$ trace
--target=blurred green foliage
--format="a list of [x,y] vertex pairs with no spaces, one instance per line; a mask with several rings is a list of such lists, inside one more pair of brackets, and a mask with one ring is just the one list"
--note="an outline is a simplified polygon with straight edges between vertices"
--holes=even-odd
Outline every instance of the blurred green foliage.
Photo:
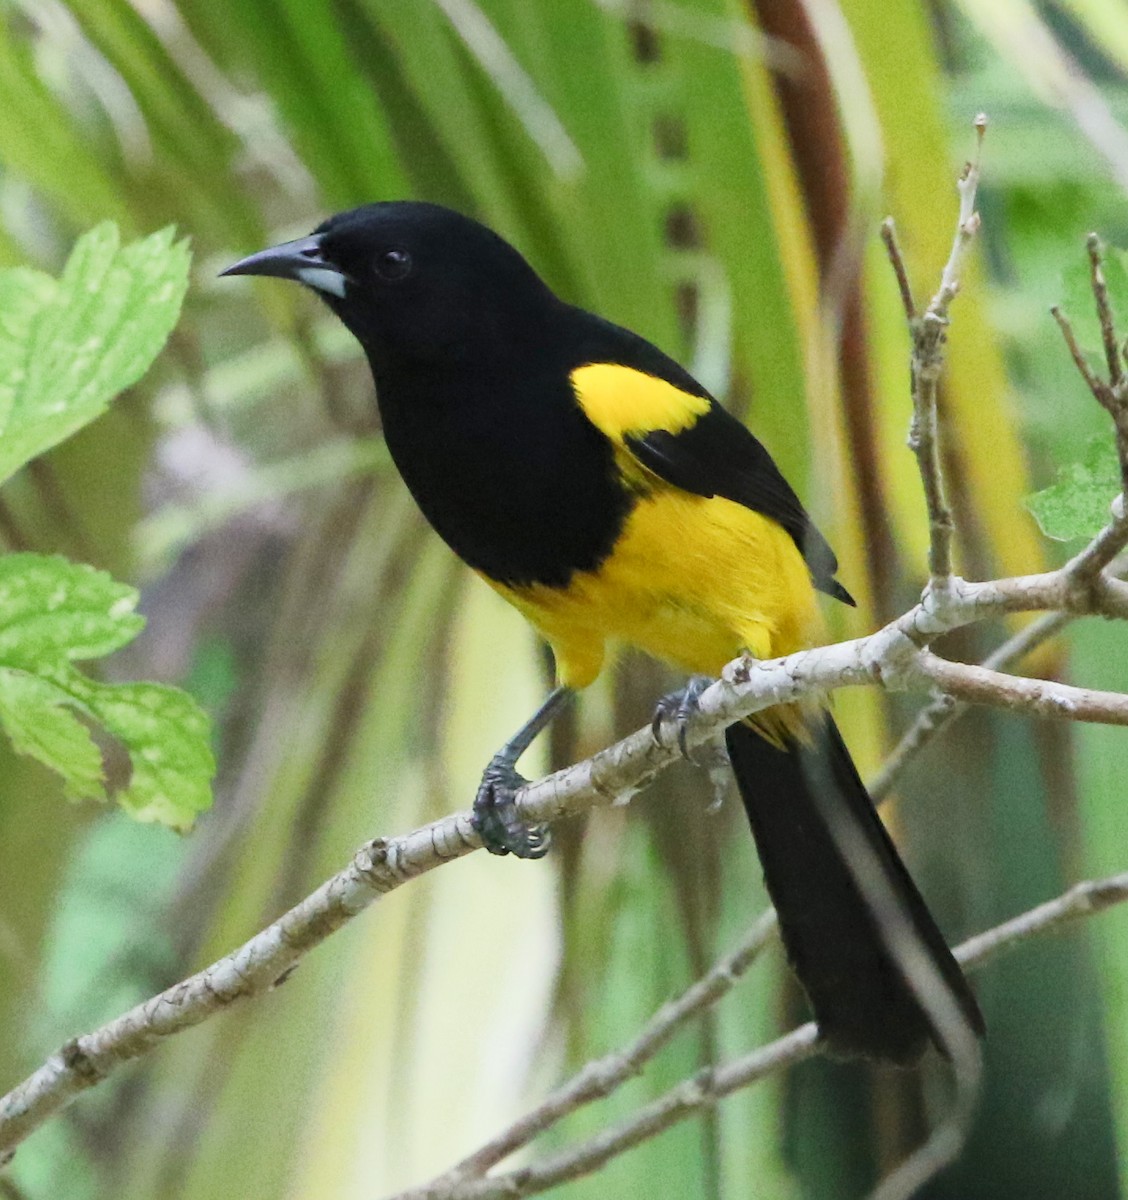
[[[14,1081],[63,1038],[229,949],[338,867],[355,844],[467,804],[483,764],[546,687],[546,658],[520,620],[436,545],[379,450],[368,375],[356,349],[308,296],[213,276],[237,255],[312,228],[329,210],[409,194],[468,210],[514,240],[562,294],[658,341],[752,423],[835,543],[860,611],[827,613],[834,636],[864,631],[914,597],[924,562],[923,506],[907,452],[907,340],[895,285],[874,233],[886,210],[895,215],[919,298],[937,282],[956,215],[952,184],[980,108],[991,114],[984,166],[985,260],[956,303],[943,413],[966,572],[1035,571],[1047,549],[1020,504],[1031,484],[1108,432],[1045,316],[1092,227],[1125,244],[1120,147],[1126,56],[1116,0],[990,4],[954,1],[618,0],[0,0],[0,260],[57,269],[77,234],[108,217],[132,235],[174,224],[192,239],[196,266],[183,317],[157,370],[95,423],[0,489],[0,532],[11,550],[61,552],[144,583],[145,632],[110,662],[110,675],[186,681],[218,722],[217,806],[183,841],[45,800],[59,785],[38,767],[5,760],[0,815],[0,1078]],[[474,857],[394,894],[260,1003],[197,1028],[69,1110],[19,1151],[11,1176],[26,1197],[369,1197],[426,1178],[474,1147],[569,1069],[616,1044],[752,919],[765,900],[740,813],[702,814],[707,790],[689,770],[661,781],[652,799],[560,831],[558,853],[538,867]],[[983,972],[980,989],[992,1028],[985,1099],[964,1161],[927,1194],[938,1197],[1114,1197],[1128,1133],[1123,915],[1099,925],[1099,972],[1083,930]],[[979,714],[907,774],[894,821],[953,938],[1004,918],[1092,870],[1113,868],[1123,741]],[[943,1104],[944,1066],[893,1078],[816,1061],[640,1148],[563,1195],[855,1197],[914,1144]],[[778,962],[764,962],[712,1018],[682,1036],[640,1081],[553,1134],[555,1146],[611,1119],[697,1066],[748,1048],[803,1012]],[[642,721],[669,679],[632,659],[599,683],[549,751],[556,762],[586,754]],[[837,710],[860,763],[871,768],[910,713],[861,692],[840,697]],[[1124,659],[1078,635],[1078,674],[1100,657],[1103,687],[1128,687]],[[1057,651],[1033,666],[1064,670]]]
[[114,582],[106,573],[53,556],[16,553],[0,557],[0,722],[15,748],[60,773],[69,799],[106,799],[103,754],[75,711],[116,739],[130,756],[128,779],[119,783],[115,798],[134,817],[187,829],[200,811],[208,807],[214,765],[208,743],[208,720],[192,698],[179,689],[160,684],[96,682],[74,669],[73,661],[101,658],[135,639],[144,621],[133,612],[139,597],[134,588]]
[[[211,800],[210,781],[214,770],[205,715],[186,693],[164,684],[101,684],[78,672],[72,663],[104,657],[135,639],[145,621],[134,612],[140,596],[134,588],[115,582],[107,573],[54,556],[13,553],[0,558],[0,723],[15,749],[58,772],[69,799],[106,799],[104,754],[79,716],[112,737],[129,756],[128,776],[115,787],[116,800],[135,817],[186,829]],[[116,227],[105,222],[78,241],[59,280],[27,268],[0,269],[0,478],[6,478],[101,415],[114,395],[136,382],[162,348],[177,317],[187,285],[188,253],[168,230],[122,248]]]
[[162,348],[177,319],[188,283],[189,259],[186,244],[173,244],[172,229],[122,248],[116,226],[106,222],[78,240],[58,281],[41,272],[13,267],[0,273],[0,308],[5,316],[0,337],[0,483],[29,461],[100,416],[112,398],[137,381]]

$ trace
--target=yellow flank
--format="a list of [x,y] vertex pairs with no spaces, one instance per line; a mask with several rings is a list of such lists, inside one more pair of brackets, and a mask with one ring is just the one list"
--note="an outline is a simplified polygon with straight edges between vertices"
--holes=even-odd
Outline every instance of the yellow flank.
[[579,688],[591,684],[603,665],[608,643],[631,644],[688,672],[717,675],[724,664],[746,650],[763,659],[789,653],[819,639],[821,623],[809,571],[791,537],[774,521],[725,499],[699,497],[662,484],[636,504],[611,555],[595,571],[575,573],[566,589],[537,585],[515,588],[490,582],[542,633],[554,650],[560,683]]
[[611,440],[621,444],[627,434],[663,430],[673,433],[689,428],[709,409],[711,402],[706,398],[692,395],[661,379],[622,365],[601,363],[583,366],[572,371],[570,377],[579,404],[590,421]]

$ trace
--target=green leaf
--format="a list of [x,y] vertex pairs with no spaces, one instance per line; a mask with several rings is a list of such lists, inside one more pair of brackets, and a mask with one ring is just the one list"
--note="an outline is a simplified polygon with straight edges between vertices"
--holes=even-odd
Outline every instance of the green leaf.
[[144,619],[134,612],[139,597],[135,589],[113,580],[107,573],[86,565],[72,563],[58,556],[48,557],[25,552],[0,557],[0,665],[48,674],[58,671],[69,661],[103,657],[131,641],[144,626]]
[[171,227],[122,248],[116,226],[104,222],[78,240],[59,280],[21,267],[0,272],[0,444],[0,483],[27,462],[98,417],[115,395],[138,380],[159,352],[177,319],[188,281],[189,256],[186,242],[174,243]]
[[[136,611],[138,592],[91,567],[33,554],[13,554],[0,559],[0,720],[15,748],[58,770],[70,798],[104,797],[102,759],[91,735],[68,706],[99,723],[129,751],[132,777],[117,799],[136,817],[186,828],[210,802],[210,780],[214,770],[205,715],[189,696],[175,689],[152,684],[99,684],[79,674],[70,664],[108,654],[131,641],[145,624]],[[123,248],[115,225],[104,223],[78,241],[59,280],[25,268],[0,272],[0,483],[25,463],[97,417],[117,393],[134,383],[153,361],[176,321],[187,284],[189,261],[186,243],[174,243],[171,228]]]
[[105,795],[102,757],[88,730],[66,706],[75,703],[67,692],[47,680],[20,670],[0,667],[0,722],[17,751],[35,758],[62,776],[67,797],[72,800],[92,799],[105,800]]
[[129,783],[115,798],[136,818],[186,829],[209,804],[214,762],[209,743],[209,719],[191,697],[177,689],[152,683],[103,684],[87,678],[71,666],[74,661],[104,656],[133,640],[145,622],[135,611],[139,593],[95,568],[52,557],[21,553],[0,557],[0,721],[16,748],[55,769],[63,778],[67,794],[71,799],[105,798],[102,758],[87,729],[67,707],[72,707],[118,740],[129,754],[132,769]]
[[209,719],[190,696],[176,688],[152,683],[99,684],[75,673],[68,690],[83,700],[91,712],[128,750],[133,768],[130,783],[117,797],[118,802],[138,820],[159,822],[182,830],[190,827],[196,816],[211,804],[210,781],[216,767],[209,743]]
[[1059,470],[1057,482],[1047,488],[1028,497],[1025,503],[1046,536],[1061,541],[1093,537],[1109,522],[1111,502],[1121,490],[1121,473],[1115,449],[1110,439],[1098,438],[1091,442],[1083,462],[1070,465]]
[[21,368],[16,365],[23,348],[30,343],[36,319],[57,294],[58,284],[53,278],[41,272],[27,268],[16,267],[0,271],[0,428],[6,428],[22,379]]

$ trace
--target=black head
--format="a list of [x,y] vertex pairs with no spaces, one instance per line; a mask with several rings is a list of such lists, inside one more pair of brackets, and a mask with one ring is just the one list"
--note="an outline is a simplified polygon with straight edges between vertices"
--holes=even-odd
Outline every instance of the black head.
[[476,221],[438,205],[399,201],[370,204],[329,218],[310,236],[256,253],[228,268],[223,274],[256,274],[294,279],[317,291],[377,362],[395,360],[441,363],[519,354],[552,333],[551,313],[559,303],[521,255],[498,235]]

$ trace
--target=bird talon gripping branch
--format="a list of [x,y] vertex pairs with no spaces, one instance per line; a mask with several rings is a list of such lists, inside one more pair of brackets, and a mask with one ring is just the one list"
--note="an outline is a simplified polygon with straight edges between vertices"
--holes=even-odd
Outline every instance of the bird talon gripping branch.
[[699,697],[714,682],[709,676],[693,675],[683,687],[660,698],[656,705],[651,726],[652,735],[657,745],[661,746],[665,744],[662,733],[664,723],[672,723],[676,731],[677,744],[683,758],[692,763],[695,761],[687,745],[687,735],[690,722],[699,711]]
[[500,855],[510,854],[523,859],[536,859],[546,856],[551,846],[550,830],[544,825],[528,825],[522,822],[517,812],[515,800],[517,792],[527,782],[500,754],[490,764],[484,773],[473,807],[473,823],[485,847],[491,854]]

